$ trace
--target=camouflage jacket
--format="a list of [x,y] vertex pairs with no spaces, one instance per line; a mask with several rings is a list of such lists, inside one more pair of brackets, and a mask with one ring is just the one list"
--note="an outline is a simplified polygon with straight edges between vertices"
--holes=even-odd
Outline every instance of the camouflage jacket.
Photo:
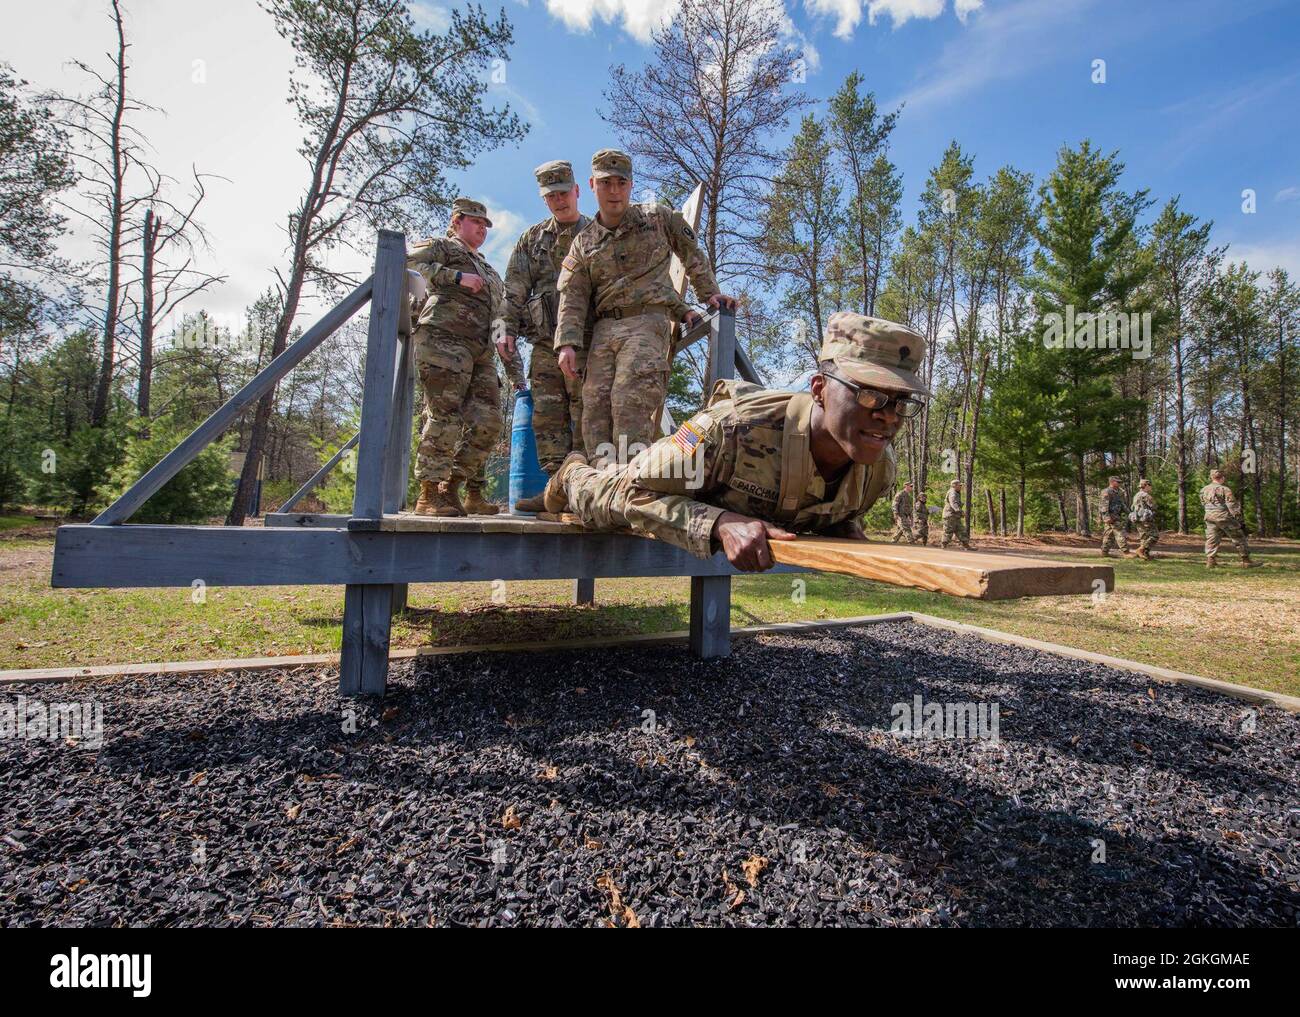
[[892,510],[893,514],[903,518],[911,517],[913,513],[913,507],[912,498],[909,492],[901,488],[892,501]]
[[712,533],[717,518],[726,510],[769,521],[795,532],[821,532],[848,520],[856,520],[893,484],[896,471],[893,447],[888,447],[874,466],[852,464],[838,481],[826,482],[818,473],[811,452],[811,393],[767,390],[745,382],[722,380],[716,383],[708,403],[672,435],[662,438],[627,464],[625,482],[628,486],[624,512],[630,526],[707,558],[714,553]]
[[[472,250],[457,237],[437,237],[428,239],[414,246],[408,254],[407,267],[419,271],[428,281],[429,291],[418,317],[418,324],[447,335],[487,342],[493,338],[493,324],[505,314],[505,291],[501,278],[481,253]],[[454,282],[457,272],[482,276],[485,284],[477,294]]]
[[953,517],[958,517],[962,515],[962,505],[960,491],[950,486],[947,493],[942,515],[945,519]]
[[1108,486],[1101,492],[1099,503],[1099,512],[1102,519],[1117,520],[1128,514],[1129,510],[1126,498],[1121,489],[1113,489]]
[[1205,510],[1205,520],[1213,522],[1227,522],[1234,519],[1240,519],[1240,506],[1230,488],[1220,483],[1212,482],[1201,489],[1199,496]]
[[[581,215],[576,223],[564,226],[551,217],[526,229],[518,239],[508,263],[505,279],[506,304],[505,325],[507,334],[521,336],[551,349],[558,315],[558,293],[557,284],[562,262],[577,235],[592,221],[589,216]],[[586,337],[590,336],[594,318],[589,315],[584,331]]]
[[1154,523],[1156,516],[1156,503],[1152,494],[1145,490],[1140,489],[1133,499],[1132,513],[1134,523]]
[[687,276],[699,300],[706,301],[719,292],[711,269],[697,243],[695,235],[680,212],[660,203],[630,204],[617,228],[611,232],[595,218],[575,239],[563,262],[557,285],[560,296],[555,348],[584,345],[584,326],[589,317],[632,306],[663,305],[671,319],[681,322],[690,308],[673,287],[670,274],[671,257],[675,253],[684,264]]

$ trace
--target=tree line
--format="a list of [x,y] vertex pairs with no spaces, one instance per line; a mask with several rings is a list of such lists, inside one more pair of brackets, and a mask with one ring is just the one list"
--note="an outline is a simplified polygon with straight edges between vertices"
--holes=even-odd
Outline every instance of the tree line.
[[[796,380],[814,367],[826,318],[844,308],[908,323],[929,340],[924,374],[933,396],[896,440],[901,470],[935,506],[951,478],[961,479],[971,529],[1018,534],[1049,528],[1091,533],[1097,489],[1118,473],[1131,493],[1141,475],[1153,480],[1164,527],[1188,532],[1202,523],[1196,492],[1213,466],[1226,469],[1257,532],[1300,535],[1296,328],[1300,291],[1282,268],[1236,261],[1177,195],[1157,197],[1127,180],[1122,157],[1085,139],[1061,149],[1045,177],[1013,166],[976,167],[977,154],[953,140],[924,177],[914,212],[905,211],[905,181],[889,150],[907,110],[884,111],[857,71],[821,100],[811,91],[801,53],[788,42],[782,6],[766,0],[684,0],[675,19],[656,34],[643,66],[612,66],[600,114],[636,163],[641,195],[676,203],[702,182],[701,243],[724,287],[742,295],[739,338],[768,377]],[[293,46],[298,66],[287,96],[303,131],[301,195],[285,216],[282,266],[237,327],[216,325],[203,311],[184,316],[159,343],[158,323],[226,280],[198,270],[204,197],[221,182],[193,167],[173,177],[150,165],[144,132],[151,108],[131,92],[127,23],[118,0],[108,6],[117,46],[104,67],[79,64],[88,90],[72,97],[36,92],[0,68],[0,323],[6,403],[0,437],[0,500],[90,510],[111,497],[293,340],[303,296],[332,297],[358,281],[329,270],[329,254],[347,245],[368,251],[378,226],[428,234],[442,221],[458,176],[481,153],[520,139],[528,125],[486,95],[491,67],[509,56],[510,22],[469,6],[439,32],[418,30],[399,0],[264,1],[271,25]],[[289,493],[355,430],[365,323],[360,318],[308,359],[193,468],[194,514],[242,523],[260,470],[266,502]],[[703,398],[705,359],[697,348],[678,357],[670,389],[672,410],[689,413]],[[97,243],[95,259],[74,266],[57,253],[69,224],[80,221]],[[234,496],[225,466],[230,449],[246,453]],[[346,471],[322,496],[346,509]]]

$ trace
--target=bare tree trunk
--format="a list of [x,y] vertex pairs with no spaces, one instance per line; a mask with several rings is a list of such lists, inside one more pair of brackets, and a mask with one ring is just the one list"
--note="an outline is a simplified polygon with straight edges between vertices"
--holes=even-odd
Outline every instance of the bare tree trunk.
[[93,427],[102,427],[106,421],[114,367],[121,285],[121,262],[122,210],[126,168],[122,137],[122,126],[126,103],[125,81],[126,67],[126,47],[122,14],[117,0],[113,0],[113,13],[118,40],[116,59],[117,86],[111,130],[111,151],[112,162],[110,220],[109,224],[107,293],[99,374],[90,422]]
[[1007,510],[1006,489],[1002,485],[999,489],[1000,519],[1000,534],[1004,537],[1008,536],[1007,527]]
[[160,222],[152,209],[146,210],[142,240],[142,306],[140,322],[140,358],[137,397],[137,412],[144,422],[146,436],[150,414],[150,396],[153,355],[154,317],[154,257]]

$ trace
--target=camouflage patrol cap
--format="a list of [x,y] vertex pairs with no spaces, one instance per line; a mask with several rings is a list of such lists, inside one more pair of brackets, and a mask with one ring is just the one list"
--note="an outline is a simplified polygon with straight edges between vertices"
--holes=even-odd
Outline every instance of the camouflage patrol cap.
[[962,485],[962,481],[958,479],[955,479],[950,482],[950,487],[960,488]]
[[492,227],[492,222],[488,217],[486,207],[482,203],[466,197],[456,197],[452,204],[452,215],[462,214],[484,219],[488,227]]
[[903,389],[923,395],[929,393],[916,373],[926,356],[926,339],[905,325],[853,312],[840,311],[830,316],[818,361],[832,360],[849,379],[863,384],[894,389]]
[[540,194],[544,196],[549,193],[568,191],[575,185],[575,181],[571,164],[567,161],[561,160],[553,160],[540,165],[533,171],[538,183]]
[[593,178],[597,179],[613,176],[620,176],[628,179],[632,178],[632,162],[630,156],[620,150],[612,149],[603,149],[598,151],[593,155],[591,165]]

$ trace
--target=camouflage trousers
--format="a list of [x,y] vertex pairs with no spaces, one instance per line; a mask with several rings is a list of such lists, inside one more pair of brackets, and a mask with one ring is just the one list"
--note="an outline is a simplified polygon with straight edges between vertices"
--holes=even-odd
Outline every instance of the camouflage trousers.
[[486,340],[470,340],[420,327],[415,334],[414,358],[425,401],[424,414],[415,472],[419,481],[482,481],[488,455],[501,436],[502,418],[495,350]]
[[914,529],[914,533],[915,541],[922,545],[928,544],[929,525],[927,516],[920,516]]
[[941,542],[941,547],[947,547],[955,537],[964,548],[970,548],[969,539],[964,522],[963,517],[959,515],[947,515],[943,517],[943,534]]
[[1222,540],[1225,536],[1232,541],[1243,556],[1249,553],[1247,537],[1241,521],[1234,518],[1216,521],[1206,520],[1206,532],[1205,553],[1207,557],[1212,557],[1218,554]]
[[894,529],[891,536],[893,543],[897,543],[901,540],[906,539],[907,543],[911,544],[915,542],[915,537],[913,531],[911,518],[894,514]]
[[1149,553],[1158,542],[1160,531],[1154,522],[1138,522],[1136,524],[1140,550]]
[[1123,520],[1119,518],[1112,518],[1102,517],[1102,523],[1103,531],[1101,549],[1102,553],[1108,553],[1112,546],[1116,546],[1123,552],[1128,552],[1129,548]]
[[650,446],[660,435],[660,413],[668,383],[671,322],[663,313],[651,313],[623,319],[604,318],[595,323],[582,392],[582,434],[586,451],[593,463],[628,462],[640,449],[633,446]]
[[582,434],[582,373],[585,369],[587,354],[586,350],[576,350],[578,373],[577,379],[568,379],[560,369],[556,352],[545,343],[533,343],[529,370],[529,385],[533,401],[532,424],[540,466],[548,474],[553,474],[573,448],[575,434],[581,446]]

